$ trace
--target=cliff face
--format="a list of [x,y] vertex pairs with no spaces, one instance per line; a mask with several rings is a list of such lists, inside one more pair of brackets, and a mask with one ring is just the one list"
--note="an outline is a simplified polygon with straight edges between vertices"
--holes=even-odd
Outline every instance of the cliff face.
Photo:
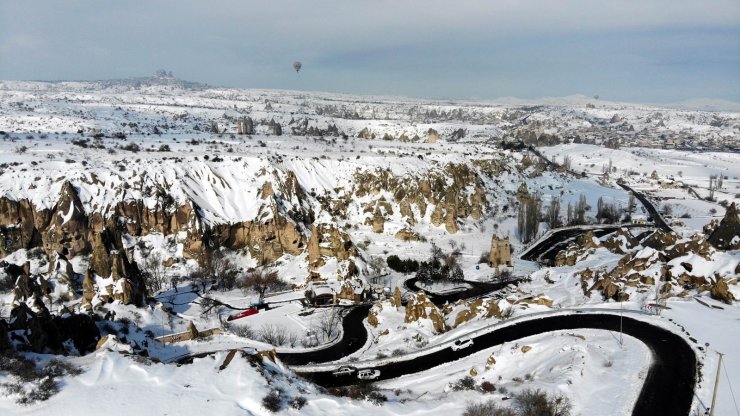
[[437,227],[444,225],[446,231],[453,234],[458,231],[458,221],[468,218],[475,220],[480,219],[484,211],[489,208],[484,185],[479,173],[466,164],[457,164],[449,163],[441,170],[428,173],[422,177],[397,176],[388,170],[362,171],[355,174],[355,187],[352,194],[360,198],[369,196],[371,200],[362,206],[364,212],[368,214],[365,224],[372,226],[374,233],[384,232],[384,220],[395,213],[390,202],[383,195],[392,195],[392,204],[398,206],[402,219],[412,226],[419,222],[429,214],[432,224]]
[[[78,256],[89,256],[91,276],[88,293],[136,303],[144,294],[130,245],[152,234],[164,236],[171,250],[168,266],[184,259],[202,260],[209,249],[222,248],[247,254],[259,264],[273,263],[285,255],[306,256],[312,273],[351,275],[364,269],[363,259],[356,259],[360,250],[349,234],[360,227],[408,241],[420,239],[417,227],[431,224],[453,234],[468,221],[476,221],[495,211],[498,203],[491,198],[498,188],[496,175],[515,174],[507,157],[499,155],[489,159],[441,162],[414,157],[398,164],[322,160],[317,158],[235,157],[217,162],[162,157],[145,159],[127,167],[126,160],[115,162],[117,169],[101,166],[71,169],[58,164],[43,172],[19,170],[17,183],[0,183],[0,255],[6,256],[18,250],[41,248],[50,263],[60,256],[70,260]],[[65,266],[66,279],[72,287],[82,285],[85,271],[68,272]],[[112,289],[100,285],[94,277],[124,279]],[[340,271],[329,271],[332,267],[347,268]]]

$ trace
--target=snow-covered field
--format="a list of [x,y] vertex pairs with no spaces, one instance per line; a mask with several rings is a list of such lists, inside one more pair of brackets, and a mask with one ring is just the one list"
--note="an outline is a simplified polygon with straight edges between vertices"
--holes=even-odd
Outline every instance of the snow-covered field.
[[[618,179],[645,193],[661,209],[668,205],[674,228],[687,238],[725,214],[725,203],[740,203],[740,153],[628,147],[613,150],[597,144],[569,143],[537,148],[557,164],[569,157],[572,171],[587,173],[586,178],[545,169],[527,151],[505,150],[500,146],[530,128],[550,135],[591,137],[629,125],[649,138],[675,134],[714,144],[738,139],[740,115],[604,103],[553,104],[535,108],[505,103],[448,103],[412,99],[282,91],[242,90],[119,83],[48,83],[0,81],[0,196],[10,201],[28,200],[39,210],[54,210],[65,181],[75,188],[85,212],[113,216],[122,202],[142,201],[149,210],[161,209],[164,193],[174,206],[193,204],[202,228],[250,222],[262,224],[282,214],[308,242],[312,228],[289,215],[310,213],[314,224],[330,225],[346,234],[357,255],[351,258],[363,285],[374,293],[404,292],[405,275],[384,266],[389,254],[424,262],[435,245],[454,257],[468,281],[489,281],[497,272],[484,261],[493,236],[509,236],[514,254],[512,274],[532,279],[493,295],[507,318],[477,316],[458,324],[456,317],[470,308],[468,302],[444,307],[445,332],[439,333],[427,318],[407,323],[405,307],[397,310],[384,298],[377,328],[369,326],[368,344],[342,362],[363,361],[418,352],[469,334],[537,314],[576,308],[642,310],[659,299],[654,284],[618,285],[630,299],[621,303],[583,292],[580,273],[586,270],[604,271],[616,267],[625,254],[657,259],[657,251],[639,246],[618,254],[602,246],[587,251],[574,266],[544,267],[515,257],[524,247],[517,224],[518,191],[524,184],[531,195],[540,195],[545,209],[559,197],[561,218],[583,195],[589,207],[585,217],[593,221],[599,199],[624,209],[630,196],[615,183]],[[2,414],[89,414],[104,406],[106,414],[190,414],[205,407],[217,414],[270,414],[260,400],[277,386],[284,391],[284,402],[303,395],[309,402],[300,410],[285,406],[285,414],[461,414],[468,402],[505,399],[527,387],[565,394],[573,403],[573,415],[630,414],[652,358],[644,345],[628,336],[620,347],[615,333],[593,330],[546,333],[498,346],[430,370],[378,383],[389,401],[379,407],[367,401],[336,397],[298,377],[278,362],[238,358],[219,371],[227,353],[221,351],[183,366],[159,363],[194,353],[231,349],[296,351],[335,341],[338,334],[322,337],[316,330],[336,310],[309,306],[304,299],[310,273],[317,273],[336,294],[349,261],[324,253],[321,266],[310,266],[305,245],[298,254],[283,253],[269,264],[288,286],[266,298],[274,307],[224,325],[227,316],[256,304],[259,296],[236,289],[208,291],[208,296],[226,305],[204,314],[202,290],[187,278],[199,265],[185,250],[191,229],[167,235],[155,231],[123,236],[123,245],[138,264],[153,254],[173,262],[164,273],[180,280],[153,294],[153,301],[142,309],[116,302],[100,306],[116,313],[117,320],[97,325],[113,336],[103,348],[86,356],[64,358],[82,368],[83,374],[61,378],[61,391],[46,402],[21,407],[11,393],[0,398]],[[731,385],[740,392],[740,311],[737,300],[725,305],[711,299],[708,290],[670,297],[661,317],[645,318],[678,332],[681,325],[702,345],[710,343],[709,352],[699,352],[703,380],[697,385],[694,410],[709,405],[718,350],[725,353],[726,378],[720,381],[718,414],[733,414]],[[665,264],[658,261],[640,273],[651,278],[689,265],[697,277],[723,276],[737,299],[739,251],[717,252],[705,257],[689,254]],[[191,321],[198,329],[221,328],[226,332],[201,340],[161,345],[152,337],[187,331]],[[49,263],[31,250],[19,249],[1,259],[17,266],[29,261],[32,275],[47,273]],[[251,245],[226,252],[225,256],[242,273],[261,264]],[[450,386],[473,370],[477,384],[490,380],[497,392],[456,391]],[[266,327],[281,327],[291,338],[276,348],[258,337]],[[436,293],[470,287],[470,283],[420,283]],[[0,318],[8,318],[14,303],[12,292],[0,293]],[[236,119],[248,116],[254,121],[254,134],[236,135]],[[80,299],[59,300],[58,289],[50,311],[79,307]],[[450,214],[435,219],[434,210],[450,199],[461,201]],[[84,274],[90,259],[79,256],[69,259],[75,273]],[[710,175],[722,175],[724,182],[708,202]],[[433,198],[421,190],[425,179],[445,190]],[[294,176],[304,194],[300,199],[286,186]],[[133,344],[146,350],[149,359],[129,355]],[[478,218],[471,207],[481,194],[486,198]],[[416,193],[423,203],[401,204],[405,195]],[[373,259],[382,259],[380,271],[370,268]],[[52,356],[27,354],[43,363]],[[398,231],[408,231],[415,238],[401,239]],[[272,122],[281,124],[282,135],[275,134]],[[0,384],[13,378],[0,371]],[[613,166],[606,179],[601,176],[606,166]],[[268,184],[277,197],[265,196]],[[382,215],[380,232],[373,221]],[[497,364],[485,367],[492,355]],[[538,235],[548,229],[541,221]]]

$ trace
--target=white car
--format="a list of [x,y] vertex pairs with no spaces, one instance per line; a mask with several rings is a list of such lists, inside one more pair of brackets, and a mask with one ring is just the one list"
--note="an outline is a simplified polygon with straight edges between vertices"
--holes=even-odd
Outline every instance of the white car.
[[452,351],[458,351],[473,345],[473,343],[472,339],[465,337],[466,338],[461,338],[455,341],[451,347]]
[[332,375],[336,377],[340,376],[351,375],[355,373],[357,371],[356,368],[349,366],[344,366],[340,367],[336,370],[332,372]]
[[366,369],[364,370],[360,370],[357,375],[357,378],[363,380],[373,380],[377,379],[380,375],[380,371],[379,370],[371,369]]

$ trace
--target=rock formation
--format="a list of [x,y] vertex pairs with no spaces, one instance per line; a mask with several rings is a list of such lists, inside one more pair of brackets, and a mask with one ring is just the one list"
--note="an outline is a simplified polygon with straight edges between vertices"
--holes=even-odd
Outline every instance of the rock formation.
[[442,333],[446,331],[447,327],[444,318],[439,310],[426,296],[423,291],[411,297],[407,303],[404,322],[409,323],[416,322],[422,319],[430,319],[436,333]]
[[707,240],[715,247],[721,250],[735,250],[740,249],[740,219],[738,216],[738,211],[735,203],[733,202],[726,210],[725,216],[721,221],[718,226],[711,234]]
[[508,236],[504,238],[499,238],[498,235],[494,234],[491,241],[491,248],[489,254],[488,263],[490,267],[507,266],[512,266],[511,257],[511,249]]

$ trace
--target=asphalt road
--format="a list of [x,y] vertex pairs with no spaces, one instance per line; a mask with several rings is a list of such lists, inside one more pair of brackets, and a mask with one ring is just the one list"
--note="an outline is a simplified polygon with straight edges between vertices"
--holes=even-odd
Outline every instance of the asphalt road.
[[623,224],[619,225],[604,225],[597,228],[590,229],[570,228],[566,228],[559,230],[553,230],[553,233],[547,238],[540,241],[534,246],[528,249],[526,255],[520,258],[530,261],[537,261],[548,260],[554,262],[556,256],[559,251],[567,248],[568,244],[581,235],[589,231],[593,232],[596,237],[600,237],[616,231],[621,228],[636,227],[630,224]]
[[662,229],[667,232],[671,232],[673,231],[669,225],[665,221],[656,208],[644,195],[636,191],[630,187],[622,183],[618,183],[618,185],[627,191],[632,193],[642,204],[649,213],[652,219],[656,226]]
[[351,309],[342,319],[342,326],[344,330],[342,339],[337,343],[328,347],[313,351],[308,352],[288,353],[282,353],[278,354],[279,358],[285,363],[289,365],[305,365],[311,363],[319,363],[339,360],[344,357],[353,353],[363,347],[367,340],[368,335],[362,321],[367,317],[371,305],[359,305]]
[[[652,353],[652,362],[632,415],[688,415],[692,403],[695,380],[696,364],[696,357],[693,350],[683,338],[664,329],[652,325],[646,322],[623,317],[623,332],[640,340],[649,347]],[[378,380],[395,378],[434,368],[439,365],[464,358],[473,353],[507,342],[512,342],[525,337],[557,330],[576,330],[580,328],[591,328],[618,331],[620,319],[619,315],[582,313],[571,315],[548,317],[526,321],[474,338],[474,345],[458,352],[448,348],[408,360],[375,367],[382,372]],[[330,372],[302,373],[304,377],[320,385],[327,387],[355,384],[359,381],[353,376],[334,377]]]
[[[479,297],[494,291],[502,289],[511,284],[518,284],[518,279],[505,280],[507,281],[491,282],[463,281],[472,287],[466,290],[444,295],[440,295],[429,292],[425,292],[430,300],[437,306],[441,306],[448,302],[453,303],[459,300],[465,300]],[[417,278],[406,279],[404,283],[406,289],[414,293],[418,292],[420,289],[416,286]]]

